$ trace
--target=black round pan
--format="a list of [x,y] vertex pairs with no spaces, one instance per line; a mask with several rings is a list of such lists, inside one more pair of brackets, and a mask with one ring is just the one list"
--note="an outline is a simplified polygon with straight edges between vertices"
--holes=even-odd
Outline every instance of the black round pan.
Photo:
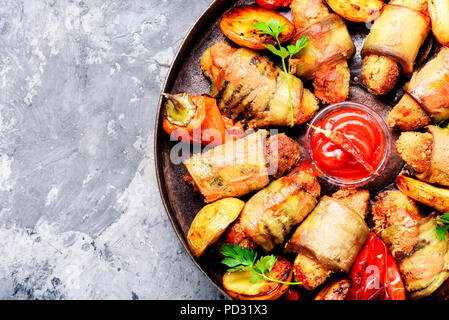
[[[225,270],[220,263],[220,258],[213,247],[210,251],[198,260],[193,257],[186,243],[187,232],[196,214],[204,205],[203,197],[192,190],[183,180],[186,170],[183,164],[175,164],[170,161],[170,149],[178,142],[170,142],[170,137],[162,130],[162,105],[163,101],[162,96],[159,101],[155,132],[155,160],[158,183],[164,205],[173,227],[190,256],[200,269],[225,296],[229,297],[224,291],[221,284],[221,278]],[[255,1],[247,1],[215,0],[197,21],[187,35],[180,48],[168,73],[162,92],[169,93],[187,92],[191,94],[209,94],[210,82],[202,74],[199,64],[201,54],[208,47],[218,41],[224,41],[234,46],[221,32],[219,26],[220,19],[224,12],[234,6],[253,3]],[[386,119],[388,113],[398,100],[402,93],[400,87],[405,83],[406,78],[399,82],[398,87],[385,96],[377,97],[368,93],[361,83],[361,75],[362,63],[360,52],[365,37],[369,31],[365,25],[346,22],[357,49],[356,53],[349,61],[351,72],[351,84],[349,100],[363,103],[372,107]],[[378,192],[386,188],[394,188],[394,180],[402,168],[404,164],[393,149],[390,161],[382,176],[367,186],[373,195],[373,199]],[[303,149],[303,140],[306,126],[302,125],[291,128],[278,128],[292,138],[297,140]],[[336,188],[321,181],[323,194],[331,194]],[[400,132],[392,130],[393,143]],[[249,199],[248,195],[243,200]],[[284,14],[289,15],[288,10]],[[273,61],[279,61],[273,57]],[[433,41],[429,40],[430,46]]]

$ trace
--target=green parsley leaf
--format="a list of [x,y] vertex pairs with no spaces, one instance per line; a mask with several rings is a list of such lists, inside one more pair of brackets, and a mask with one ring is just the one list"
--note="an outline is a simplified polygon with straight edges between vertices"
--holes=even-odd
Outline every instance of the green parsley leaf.
[[446,237],[446,233],[448,232],[449,228],[449,213],[445,213],[438,218],[436,219],[434,219],[434,221],[439,223],[436,227],[436,232],[437,238],[443,241],[445,241]]
[[449,131],[449,122],[446,121],[448,120],[443,120],[441,121],[437,124],[436,125],[438,128],[443,129],[448,129]]
[[237,245],[222,244],[220,248],[223,256],[225,257],[222,261],[222,263],[229,267],[227,270],[228,273],[240,271],[247,271],[251,272],[251,277],[249,281],[251,283],[257,283],[265,280],[287,284],[293,285],[302,284],[299,282],[286,282],[270,278],[269,275],[278,258],[273,255],[262,256],[258,261],[257,258],[257,253],[247,248],[243,248]]
[[308,45],[308,37],[304,37],[298,40],[297,41],[295,45],[288,45],[287,48],[290,55],[292,56],[298,53],[304,48]]
[[[304,47],[308,45],[308,38],[304,37],[298,40],[295,45],[288,45],[287,48],[283,47],[279,39],[279,37],[282,32],[287,27],[284,25],[280,25],[279,21],[272,19],[267,23],[265,22],[259,22],[254,24],[253,28],[258,31],[262,34],[267,34],[271,36],[276,39],[279,49],[272,45],[264,45],[269,51],[278,56],[282,59],[282,64],[284,73],[287,77],[287,83],[289,95],[289,100],[291,111],[291,127],[295,126],[294,125],[294,114],[292,97],[291,88],[291,80],[289,76],[288,76],[291,72],[291,65],[290,63],[292,56],[300,52]],[[286,59],[289,61],[286,64]]]
[[436,230],[436,232],[437,238],[443,241],[445,241],[446,237],[446,234],[449,229],[449,226],[447,226],[437,225]]

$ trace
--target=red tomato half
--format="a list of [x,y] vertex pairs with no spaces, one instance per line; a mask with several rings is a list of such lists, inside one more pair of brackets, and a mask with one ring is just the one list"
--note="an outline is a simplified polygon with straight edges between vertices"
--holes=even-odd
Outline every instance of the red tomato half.
[[292,1],[293,0],[256,0],[256,3],[262,7],[270,9],[278,9],[286,7],[290,5]]

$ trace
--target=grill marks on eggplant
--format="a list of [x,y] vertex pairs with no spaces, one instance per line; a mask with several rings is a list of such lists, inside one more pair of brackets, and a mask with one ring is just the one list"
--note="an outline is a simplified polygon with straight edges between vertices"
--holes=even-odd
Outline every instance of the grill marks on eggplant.
[[[244,48],[234,49],[223,43],[217,43],[205,51],[201,60],[201,66],[204,73],[212,82],[210,95],[217,99],[221,112],[235,121],[243,119],[242,124],[252,128],[260,128],[272,125],[279,126],[290,125],[291,117],[291,111],[287,86],[286,75],[266,57],[260,55],[256,52]],[[289,76],[294,78],[292,82],[292,92],[295,123],[300,124],[315,114],[313,108],[305,109],[302,105],[303,86],[301,80],[293,76]]]

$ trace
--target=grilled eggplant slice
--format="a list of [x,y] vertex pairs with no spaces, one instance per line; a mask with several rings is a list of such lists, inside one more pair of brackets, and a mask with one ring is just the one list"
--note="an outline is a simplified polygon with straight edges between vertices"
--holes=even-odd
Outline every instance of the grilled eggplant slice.
[[300,252],[304,251],[308,252],[322,265],[331,270],[339,272],[348,272],[357,256],[358,252],[369,236],[369,229],[362,217],[353,210],[345,206],[340,201],[327,196],[323,196],[318,204],[312,212],[306,219],[297,229],[291,239],[286,245],[285,251],[290,252]]
[[404,194],[418,202],[422,203],[437,210],[441,212],[449,212],[449,190],[444,188],[436,187],[427,183],[402,175],[397,177],[396,182],[397,186]]
[[[223,286],[227,293],[232,297],[239,300],[275,300],[282,296],[288,289],[290,285],[265,280],[257,283],[252,283],[249,281],[252,275],[252,273],[248,271],[237,271],[230,273],[226,273],[223,277]],[[292,280],[292,267],[290,262],[284,258],[277,256],[277,260],[268,276],[273,279],[288,282]]]
[[370,54],[373,54],[391,57],[402,65],[405,74],[413,73],[413,67],[415,59],[430,30],[429,22],[428,18],[416,10],[403,6],[390,4],[386,5],[379,18],[375,21],[366,39],[361,53],[363,57]]
[[271,251],[274,247],[284,242],[285,238],[291,230],[303,220],[314,208],[321,190],[318,181],[314,175],[301,171],[297,168],[291,172],[286,176],[271,182],[268,186],[257,193],[246,203],[239,219],[239,222],[247,235],[267,252]]
[[379,16],[382,9],[384,5],[384,1],[378,0],[326,0],[327,4],[331,7],[331,9],[345,19],[350,21],[357,22],[370,22],[374,20]]
[[187,238],[187,242],[194,256],[197,257],[201,256],[209,246],[216,242],[232,222],[237,219],[244,205],[243,201],[236,198],[225,198],[205,206],[198,212],[193,221],[188,232]]
[[260,32],[254,29],[254,24],[261,22],[266,22],[267,24],[271,20],[276,20],[281,26],[285,26],[279,37],[280,43],[287,41],[293,37],[295,29],[292,23],[286,18],[277,12],[257,6],[251,5],[247,6],[240,6],[232,9],[224,14],[220,23],[220,27],[224,35],[239,45],[245,47],[256,50],[262,50],[267,49],[263,46],[269,44],[273,45],[277,44],[276,40],[270,35],[260,34]]
[[[449,119],[449,48],[445,47],[442,47],[437,56],[425,64],[423,68],[413,74],[409,84],[405,88],[406,92],[412,96],[431,117],[435,123]],[[447,17],[445,21],[449,21]]]
[[287,75],[268,58],[246,48],[235,49],[222,42],[217,42],[203,52],[200,64],[204,74],[212,81],[210,95],[218,99],[220,110],[224,115],[234,120],[241,120],[248,128],[263,128],[271,125],[278,126],[284,126],[291,125],[292,116],[289,95],[287,76],[290,78],[294,124],[301,124],[311,119],[316,113],[318,109],[318,101],[310,91],[304,89],[301,79],[292,75]]
[[261,189],[269,183],[268,173],[265,156],[266,144],[265,139],[268,134],[267,130],[260,130],[256,132],[235,141],[229,141],[224,144],[202,153],[195,154],[184,162],[187,169],[199,190],[204,197],[206,202],[213,202],[220,199],[228,197],[238,197],[253,191]]
[[444,240],[438,239],[435,229],[437,224],[434,220],[435,216],[432,215],[425,218],[420,221],[418,242],[412,254],[399,262],[399,268],[403,277],[407,291],[411,292],[410,297],[413,299],[419,299],[430,295],[440,287],[449,276],[449,258],[448,254],[449,244],[449,237]]

